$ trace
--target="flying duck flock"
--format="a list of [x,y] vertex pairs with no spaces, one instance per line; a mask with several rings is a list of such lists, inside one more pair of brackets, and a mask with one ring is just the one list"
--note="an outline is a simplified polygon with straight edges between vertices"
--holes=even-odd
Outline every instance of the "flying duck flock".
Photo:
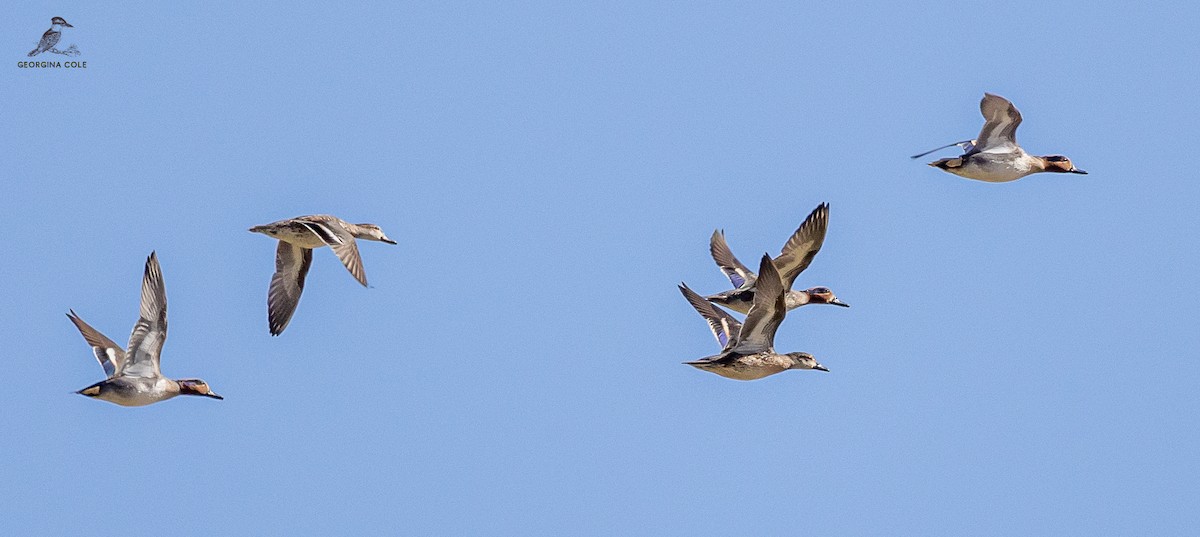
[[[791,289],[799,275],[808,268],[824,244],[829,220],[829,203],[817,205],[784,244],[778,256],[763,255],[753,272],[732,253],[722,229],[712,232],[709,249],[711,257],[730,282],[732,289],[702,296],[683,283],[678,286],[685,299],[705,322],[720,347],[719,353],[683,363],[733,380],[756,380],[787,370],[830,371],[808,352],[780,352],[775,349],[775,337],[789,311],[808,305],[823,304],[849,308],[829,288],[820,286],[799,290]],[[203,379],[169,379],[160,372],[160,359],[167,332],[167,304],[165,286],[157,255],[152,251],[144,266],[139,315],[124,349],[70,311],[67,315],[89,345],[107,377],[75,393],[124,406],[144,406],[187,394],[222,400]],[[282,335],[296,311],[315,249],[328,246],[359,284],[368,285],[356,239],[396,244],[376,224],[353,224],[332,215],[306,215],[252,227],[248,230],[276,239],[275,269],[267,291],[267,323],[270,336]],[[1033,156],[1017,145],[1015,133],[1023,118],[1011,101],[987,92],[979,104],[985,123],[976,139],[955,142],[911,157],[915,159],[955,146],[964,152],[958,156],[936,160],[928,165],[965,178],[995,183],[1012,181],[1041,172],[1083,174],[1065,155]],[[730,311],[746,315],[740,322]]]

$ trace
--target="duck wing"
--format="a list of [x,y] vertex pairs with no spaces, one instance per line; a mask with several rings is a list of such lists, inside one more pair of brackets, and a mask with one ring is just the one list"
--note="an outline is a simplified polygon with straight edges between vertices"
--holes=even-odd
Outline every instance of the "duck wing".
[[1015,138],[1015,133],[1022,120],[1022,116],[1013,104],[1003,97],[986,92],[980,103],[980,109],[985,121],[974,147],[966,155],[982,152],[1011,152],[1019,148]]
[[279,241],[276,256],[276,270],[272,277],[268,294],[268,321],[271,335],[276,336],[282,333],[290,321],[297,307],[312,260],[312,250],[294,245],[285,241]]
[[764,255],[760,263],[754,301],[742,327],[730,350],[737,353],[750,354],[773,350],[773,341],[776,333],[786,314],[785,289],[780,275],[769,255]]
[[732,252],[726,242],[723,230],[715,230],[710,240],[710,253],[713,259],[729,279],[735,290],[752,285],[756,277]]
[[119,370],[123,376],[154,378],[160,376],[160,355],[167,333],[167,304],[164,284],[156,253],[152,252],[146,262],[141,293],[140,316],[131,333],[125,363]]
[[736,340],[742,328],[742,324],[724,310],[712,304],[689,288],[686,284],[679,284],[679,290],[693,307],[706,321],[714,337],[724,350],[730,348],[730,342]]
[[296,220],[311,230],[328,245],[346,268],[358,282],[364,286],[368,285],[361,259],[354,236],[342,225],[343,221],[329,216],[330,219],[315,219],[311,217]]
[[821,247],[826,234],[829,215],[829,207],[827,203],[822,203],[810,213],[785,244],[780,255],[774,259],[774,264],[781,275],[785,290],[790,289],[796,277],[809,266]]
[[120,373],[120,368],[125,362],[126,353],[120,346],[82,320],[72,309],[67,315],[77,328],[91,347],[97,359],[104,370],[108,378],[112,378]]

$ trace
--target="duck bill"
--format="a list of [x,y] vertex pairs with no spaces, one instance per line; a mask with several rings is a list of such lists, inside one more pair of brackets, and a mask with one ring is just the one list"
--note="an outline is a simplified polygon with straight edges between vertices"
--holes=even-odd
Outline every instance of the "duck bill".
[[1072,173],[1077,174],[1081,174],[1085,175],[1089,173],[1085,171],[1075,168],[1074,168],[1069,172]]
[[829,302],[829,304],[847,308],[851,306],[850,305],[841,301],[840,300],[835,298]]
[[813,369],[825,372],[829,372],[829,369],[822,365],[818,364]]
[[381,241],[388,244],[394,245],[399,244],[395,241],[387,238],[382,238]]
[[224,400],[224,397],[221,396],[217,394],[210,392],[211,393],[204,394],[204,396],[212,398],[219,400]]

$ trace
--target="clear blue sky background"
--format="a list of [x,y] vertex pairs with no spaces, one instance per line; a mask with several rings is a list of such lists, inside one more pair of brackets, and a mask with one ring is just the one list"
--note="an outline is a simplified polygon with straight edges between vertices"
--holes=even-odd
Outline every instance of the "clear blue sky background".
[[[167,7],[152,3],[119,7],[70,2],[9,4],[0,18],[3,218],[8,256],[0,258],[7,373],[0,382],[0,522],[6,535],[268,534],[727,535],[1194,534],[1200,522],[1200,369],[1196,301],[1197,171],[1190,147],[1197,123],[1197,5],[1015,2],[995,4],[594,2],[308,4],[213,2]],[[777,250],[809,211],[824,200],[833,206],[826,245],[797,286],[829,285],[853,308],[810,307],[790,313],[776,339],[780,350],[813,352],[832,372],[790,372],[747,384],[679,364],[717,351],[704,325],[674,287],[681,280],[706,293],[728,286],[707,255],[708,234],[722,227],[743,261]],[[206,379],[225,401],[188,397],[133,410],[71,394],[104,376],[65,313],[69,308],[120,343],[135,322],[143,261],[152,249],[161,257],[171,310],[164,373]],[[313,212],[380,224],[400,245],[360,243],[372,290],[359,287],[328,250],[317,251],[299,312],[281,338],[267,335],[265,300],[276,245],[246,227]],[[1034,154],[1066,154],[1091,175],[1038,175],[1000,186],[962,180],[906,156],[978,133],[983,91],[1008,96],[1025,115],[1018,140]],[[72,22],[61,43],[78,45],[87,70],[16,68],[56,14]]]

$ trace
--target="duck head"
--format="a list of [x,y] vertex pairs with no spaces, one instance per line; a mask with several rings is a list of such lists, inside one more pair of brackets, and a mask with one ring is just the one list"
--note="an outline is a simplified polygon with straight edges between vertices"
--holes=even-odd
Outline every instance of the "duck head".
[[193,395],[204,396],[220,400],[224,398],[211,391],[211,390],[205,381],[198,379],[183,379],[177,381],[180,387],[180,395]]
[[1088,172],[1075,168],[1069,158],[1059,155],[1043,156],[1041,158],[1046,172],[1064,173],[1087,174]]
[[829,304],[844,307],[849,307],[849,305],[839,300],[829,288],[823,287],[814,287],[804,291],[810,298],[810,303],[823,304]]
[[811,354],[804,352],[794,352],[786,354],[792,361],[792,365],[789,369],[819,370],[820,371],[828,372],[829,370],[818,362]]
[[354,227],[358,228],[354,234],[356,238],[383,242],[394,245],[398,243],[390,239],[386,236],[380,227],[374,224],[355,224]]

